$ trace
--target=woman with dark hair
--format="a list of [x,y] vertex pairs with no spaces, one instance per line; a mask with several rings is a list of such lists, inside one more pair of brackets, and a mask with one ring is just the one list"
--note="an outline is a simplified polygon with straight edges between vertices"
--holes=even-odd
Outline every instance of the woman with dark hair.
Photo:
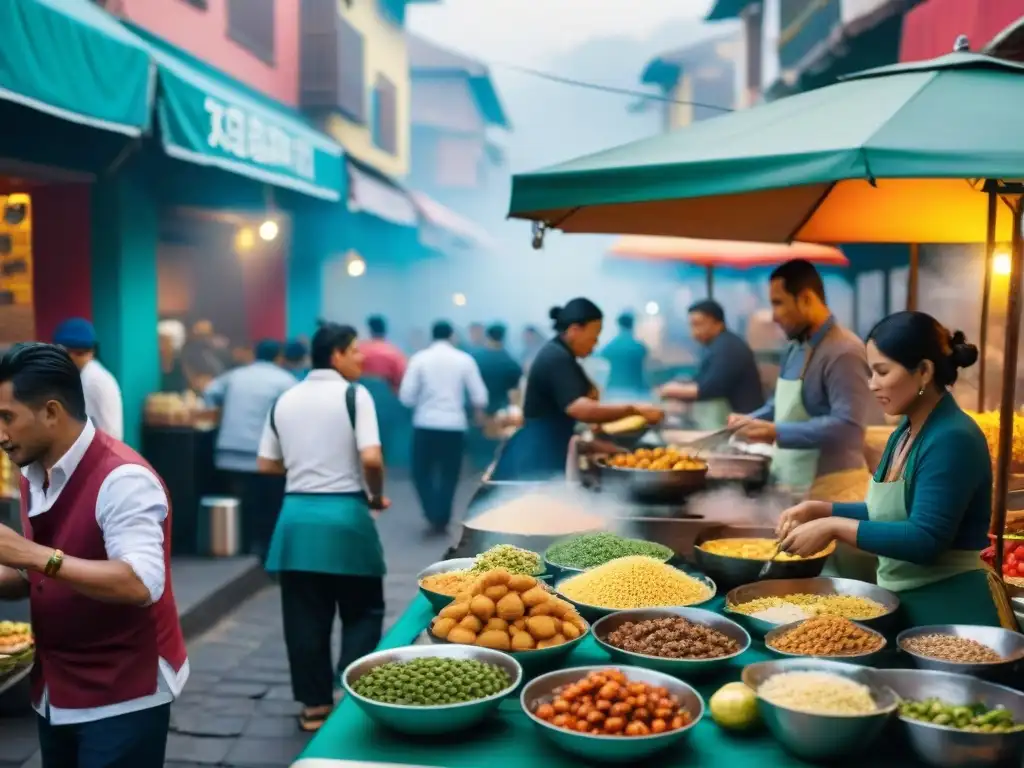
[[342,621],[341,654],[337,669],[339,673],[353,660],[374,650],[380,639],[384,612],[383,581],[385,561],[374,519],[390,502],[383,496],[384,468],[374,402],[367,389],[355,383],[361,377],[363,360],[354,328],[327,322],[318,329],[311,342],[312,369],[305,379],[281,395],[271,409],[263,433],[258,457],[260,471],[286,475],[286,494],[269,549],[265,569],[279,574],[285,637],[295,699],[303,704],[299,727],[306,731],[317,730],[332,710],[335,675],[331,660],[331,636],[336,613]]
[[877,584],[898,593],[907,625],[952,624],[999,625],[999,620],[978,552],[986,546],[992,496],[991,459],[983,433],[967,413],[960,409],[950,391],[960,369],[976,363],[978,348],[966,342],[963,332],[951,333],[930,315],[906,310],[883,319],[869,333],[866,351],[871,373],[870,388],[886,414],[904,417],[890,438],[863,503],[804,502],[782,513],[778,528],[782,550],[803,556],[812,555],[836,540],[878,557]]
[[538,351],[528,372],[523,408],[523,426],[513,434],[502,448],[491,476],[491,480],[547,480],[565,474],[570,443],[578,423],[604,424],[632,415],[640,415],[653,424],[663,419],[663,410],[650,405],[636,404],[603,404],[599,402],[597,390],[584,371],[579,360],[590,355],[596,347],[602,328],[603,314],[596,304],[585,298],[575,298],[562,307],[554,307],[550,313],[556,335]]

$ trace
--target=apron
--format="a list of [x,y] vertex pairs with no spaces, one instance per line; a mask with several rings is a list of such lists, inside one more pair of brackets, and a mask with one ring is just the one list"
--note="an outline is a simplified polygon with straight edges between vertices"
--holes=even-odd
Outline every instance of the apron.
[[565,477],[570,442],[574,434],[575,424],[570,420],[559,420],[538,418],[525,420],[524,424],[509,437],[500,448],[488,478],[492,481],[506,482],[511,481],[543,481]]
[[[925,566],[884,557],[878,557],[877,585],[897,593],[901,602],[901,620],[909,627],[939,624],[967,624],[989,626],[1000,626],[999,618],[978,553],[974,551],[950,550],[931,565]],[[905,468],[903,476],[889,483],[871,480],[866,499],[869,519],[874,522],[902,522],[907,520]]]
[[717,431],[727,426],[729,416],[732,411],[730,403],[725,397],[703,401],[695,401],[691,404],[690,415],[693,422],[698,430]]
[[265,567],[268,572],[295,571],[357,576],[382,577],[386,572],[383,548],[364,493],[288,493],[285,498],[271,542]]

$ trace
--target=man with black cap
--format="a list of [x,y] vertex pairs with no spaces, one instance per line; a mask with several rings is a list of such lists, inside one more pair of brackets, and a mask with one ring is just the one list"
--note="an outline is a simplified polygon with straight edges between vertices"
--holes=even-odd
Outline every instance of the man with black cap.
[[96,359],[97,347],[96,333],[93,324],[84,318],[70,318],[59,324],[54,335],[54,343],[64,348],[80,370],[86,403],[86,412],[96,427],[117,440],[123,440],[124,420],[122,393],[114,376]]
[[703,348],[698,372],[691,382],[669,382],[660,388],[662,398],[692,402],[691,414],[699,429],[716,430],[726,427],[730,413],[749,413],[764,405],[764,394],[753,352],[745,341],[726,327],[724,308],[711,298],[690,305],[688,312],[691,335]]

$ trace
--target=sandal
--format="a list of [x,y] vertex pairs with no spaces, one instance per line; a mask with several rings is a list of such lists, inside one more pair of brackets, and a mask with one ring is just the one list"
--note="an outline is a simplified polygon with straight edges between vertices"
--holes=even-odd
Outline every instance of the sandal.
[[299,716],[299,727],[301,731],[308,733],[313,733],[318,731],[323,725],[331,713],[333,708],[329,706],[324,707],[319,707],[305,708]]

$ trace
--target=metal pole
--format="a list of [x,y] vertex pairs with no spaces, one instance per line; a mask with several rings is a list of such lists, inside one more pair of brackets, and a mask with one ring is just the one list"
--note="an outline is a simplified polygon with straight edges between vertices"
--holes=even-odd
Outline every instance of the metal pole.
[[999,436],[993,511],[990,532],[996,535],[995,562],[996,573],[1001,577],[1003,556],[1002,551],[1002,536],[1006,521],[1008,497],[1009,473],[1011,461],[1016,377],[1022,308],[1021,304],[1022,278],[1024,274],[1024,243],[1022,239],[1022,203],[1019,197],[1014,199],[1011,206],[1013,218],[1011,250],[1011,269],[1009,281],[999,426]]
[[978,396],[977,411],[984,412],[986,403],[986,369],[987,337],[991,296],[992,273],[995,245],[998,197],[994,190],[990,190],[988,194],[988,209],[986,243],[984,254],[983,285],[979,340],[980,349],[978,379]]
[[919,261],[920,257],[919,252],[920,248],[918,243],[912,243],[909,247],[909,260],[906,309],[912,311],[917,310],[918,305],[919,277]]
[[708,298],[713,298],[714,290],[714,271],[712,266],[708,265],[706,268],[706,290]]

